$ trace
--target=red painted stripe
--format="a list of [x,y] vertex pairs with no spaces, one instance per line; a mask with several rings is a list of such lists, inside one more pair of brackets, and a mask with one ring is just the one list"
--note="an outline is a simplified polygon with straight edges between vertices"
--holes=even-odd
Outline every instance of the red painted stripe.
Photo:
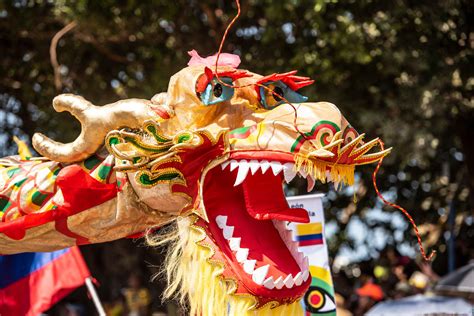
[[168,112],[160,106],[158,105],[150,105],[151,109],[161,118],[166,120],[170,118],[170,116]]
[[253,125],[247,129],[244,133],[237,133],[234,129],[234,131],[229,132],[229,138],[232,139],[244,139],[248,138],[251,134],[252,133],[257,129],[257,125]]
[[[329,129],[334,133],[336,133],[336,131],[332,125],[327,123],[323,123],[319,125],[318,126],[318,122],[313,128],[314,128],[314,130],[303,134],[307,137],[302,137],[302,135],[298,136],[297,140],[298,142],[297,146],[292,150],[293,152],[297,153],[305,142],[307,141],[305,140],[311,140],[316,139],[317,135],[318,137],[318,132],[325,127]],[[329,135],[326,135],[326,139],[327,137]]]
[[287,162],[294,162],[294,155],[290,153],[281,151],[269,151],[247,150],[243,150],[239,151],[230,151],[230,159],[254,159],[258,160],[279,161],[284,163]]
[[302,241],[298,242],[298,246],[300,247],[316,245],[320,245],[323,244],[323,240],[321,239],[316,239],[314,240],[310,240]]
[[0,315],[16,315],[35,316],[48,309],[76,288],[84,284],[86,278],[90,276],[90,272],[85,264],[79,251],[77,248],[71,248],[68,252],[28,276],[23,278],[0,291]]
[[90,242],[87,238],[80,235],[71,231],[68,226],[68,218],[62,218],[58,220],[56,220],[55,225],[56,230],[61,233],[76,240],[76,245],[79,245],[90,244]]

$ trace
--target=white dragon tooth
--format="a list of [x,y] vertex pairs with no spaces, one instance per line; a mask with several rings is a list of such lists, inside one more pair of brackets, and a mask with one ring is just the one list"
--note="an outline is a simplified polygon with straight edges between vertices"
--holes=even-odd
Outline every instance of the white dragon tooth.
[[263,284],[263,286],[264,286],[268,289],[272,290],[275,286],[274,280],[272,276],[271,276],[265,280]]
[[273,227],[274,225],[276,229],[280,232],[284,231],[283,230],[283,222],[276,219],[272,219]]
[[278,290],[279,289],[283,288],[284,284],[283,278],[280,276],[275,282],[275,286]]
[[290,274],[283,280],[285,281],[283,281],[286,287],[288,288],[292,288],[294,284],[294,280],[292,274]]
[[309,261],[307,256],[305,256],[303,260],[303,265],[302,270],[307,271],[309,268]]
[[298,247],[298,243],[294,242],[291,242],[290,245],[289,249],[292,254],[296,254],[299,250]]
[[255,270],[252,275],[252,279],[256,284],[261,285],[262,285],[268,273],[270,266],[268,263],[267,265],[260,267]]
[[273,220],[274,227],[276,228],[282,238],[284,237],[287,231],[286,228],[286,226],[284,221],[277,220]]
[[246,261],[248,257],[249,251],[249,249],[247,248],[241,248],[237,250],[236,255],[236,260],[240,263],[242,263]]
[[243,268],[246,273],[252,275],[254,271],[256,263],[256,260],[245,260],[243,263]]
[[294,242],[293,241],[290,245],[291,249],[291,253],[293,256],[297,254],[298,252],[298,244]]
[[300,286],[303,282],[303,273],[300,271],[294,278],[294,283],[296,286]]
[[326,178],[327,182],[333,181],[332,180],[331,173],[328,171],[326,171]]
[[227,169],[226,168],[230,163],[230,161],[228,160],[224,162],[221,164],[222,171],[223,170]]
[[282,163],[276,162],[270,162],[270,166],[272,170],[274,175],[277,176],[283,169],[283,165],[280,164]]
[[223,229],[223,234],[224,238],[228,240],[233,237],[234,227],[235,226],[225,226]]
[[249,169],[249,165],[247,161],[245,160],[243,160],[239,162],[239,164],[238,173],[235,181],[234,186],[237,186],[242,183],[245,179],[248,173]]
[[226,227],[227,218],[229,217],[222,215],[218,215],[215,220],[219,228],[224,229],[224,227]]
[[284,176],[285,180],[287,183],[291,182],[296,175],[296,171],[294,169],[294,165],[291,163],[286,163],[284,166]]
[[298,172],[303,178],[307,178],[308,173],[303,169],[299,170]]
[[231,237],[229,241],[230,249],[234,251],[236,251],[241,248],[240,247],[241,238],[240,237],[234,238],[236,237]]
[[303,263],[305,255],[301,252],[298,252],[296,255],[296,260],[299,266],[301,266]]
[[[298,251],[298,247],[296,243],[294,242],[293,241],[292,233],[287,231],[285,233],[284,231],[284,236],[283,238],[286,243],[288,247],[288,248],[293,247],[295,247],[290,249],[293,249],[291,250],[296,249],[296,253]],[[296,246],[291,246],[294,245]]]
[[281,232],[285,230],[285,223],[284,221],[276,220],[272,220],[273,224],[274,224],[275,228],[277,228],[278,231]]
[[268,160],[264,160],[260,163],[261,171],[262,169],[262,174],[266,174],[265,173],[268,169],[269,167],[270,169],[270,162],[266,161]]
[[311,192],[313,189],[315,185],[315,182],[313,178],[312,177],[308,177],[307,180],[307,192]]
[[254,175],[256,172],[260,167],[260,163],[256,160],[251,160],[249,163],[250,170],[252,175]]
[[307,281],[307,280],[309,276],[309,271],[307,270],[303,272],[302,276],[303,282]]
[[239,162],[235,160],[231,160],[230,163],[230,171],[232,171],[236,169],[239,165]]
[[293,240],[293,235],[292,237],[291,232],[287,231],[285,231],[280,234],[283,239],[284,240],[286,244],[291,245]]

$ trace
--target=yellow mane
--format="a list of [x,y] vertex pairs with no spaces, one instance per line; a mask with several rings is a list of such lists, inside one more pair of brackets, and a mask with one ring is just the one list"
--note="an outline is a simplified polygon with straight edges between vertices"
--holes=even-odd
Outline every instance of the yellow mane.
[[303,309],[299,302],[274,308],[268,305],[258,309],[252,309],[256,304],[255,299],[250,296],[239,296],[231,294],[235,289],[235,283],[220,278],[223,268],[208,261],[212,254],[210,249],[198,244],[205,236],[203,232],[192,225],[194,217],[177,218],[173,231],[166,235],[147,235],[147,243],[152,246],[159,246],[166,243],[170,243],[162,271],[167,277],[167,287],[163,295],[163,299],[176,299],[184,307],[187,303],[190,307],[189,315],[212,316],[216,315],[243,316],[262,316],[266,315],[273,316],[303,315]]

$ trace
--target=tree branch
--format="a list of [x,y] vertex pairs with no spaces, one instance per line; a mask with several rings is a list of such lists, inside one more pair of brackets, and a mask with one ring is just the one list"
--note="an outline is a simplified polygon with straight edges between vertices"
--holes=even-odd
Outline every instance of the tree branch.
[[55,34],[51,41],[50,48],[49,53],[50,51],[50,59],[54,72],[54,83],[57,90],[61,90],[62,86],[62,83],[60,71],[60,66],[57,59],[57,45],[62,36],[63,36],[68,32],[74,28],[78,24],[74,21],[68,24]]

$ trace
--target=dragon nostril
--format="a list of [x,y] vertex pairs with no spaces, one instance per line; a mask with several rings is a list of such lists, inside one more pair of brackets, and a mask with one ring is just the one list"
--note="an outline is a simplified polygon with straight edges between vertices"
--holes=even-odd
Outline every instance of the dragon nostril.
[[219,83],[217,83],[214,87],[213,89],[213,93],[215,97],[220,97],[222,95],[223,91],[222,85]]

